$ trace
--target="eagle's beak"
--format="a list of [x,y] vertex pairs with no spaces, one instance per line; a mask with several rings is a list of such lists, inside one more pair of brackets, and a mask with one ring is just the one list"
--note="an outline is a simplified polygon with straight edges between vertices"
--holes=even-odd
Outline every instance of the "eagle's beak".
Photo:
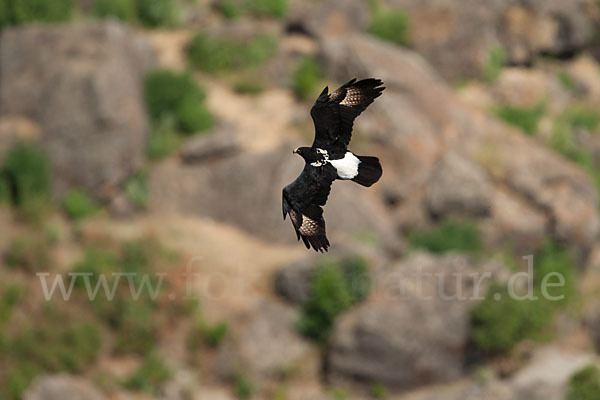
[[293,154],[298,154],[299,152],[299,148],[296,148],[293,152]]

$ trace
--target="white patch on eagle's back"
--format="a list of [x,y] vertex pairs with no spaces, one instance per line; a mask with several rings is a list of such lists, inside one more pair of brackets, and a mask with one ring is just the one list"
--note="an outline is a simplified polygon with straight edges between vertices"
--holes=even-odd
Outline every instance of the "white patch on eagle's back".
[[330,163],[336,168],[338,176],[343,179],[351,179],[357,176],[359,167],[360,161],[354,154],[350,152],[346,152],[344,158],[336,160],[329,160]]
[[311,166],[318,167],[320,167],[327,163],[329,160],[329,156],[327,151],[323,149],[317,148],[316,151],[317,153],[322,155],[323,156],[323,160],[321,160],[311,163]]

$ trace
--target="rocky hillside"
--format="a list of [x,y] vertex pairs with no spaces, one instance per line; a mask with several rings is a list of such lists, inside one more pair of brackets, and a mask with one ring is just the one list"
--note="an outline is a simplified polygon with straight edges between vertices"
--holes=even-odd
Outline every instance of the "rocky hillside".
[[[0,0],[0,399],[324,400],[357,399],[450,400],[476,399],[579,400],[600,399],[600,297],[599,195],[600,185],[600,7],[595,0],[418,0],[55,0]],[[379,156],[385,174],[370,190],[348,182],[335,183],[325,211],[332,251],[326,255],[310,253],[297,242],[291,225],[281,219],[281,189],[298,175],[304,162],[290,150],[312,143],[311,102],[326,84],[332,89],[353,78],[376,77],[385,81],[386,91],[355,123],[351,149],[358,154]]]

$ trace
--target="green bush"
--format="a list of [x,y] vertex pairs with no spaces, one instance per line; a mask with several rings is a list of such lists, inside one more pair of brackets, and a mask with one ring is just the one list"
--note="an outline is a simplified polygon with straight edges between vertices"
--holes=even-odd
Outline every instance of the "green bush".
[[137,14],[139,21],[144,25],[150,27],[172,26],[176,25],[179,11],[176,3],[172,0],[136,0]]
[[118,309],[113,309],[113,313],[116,313],[116,334],[114,348],[115,352],[119,354],[131,354],[146,355],[150,354],[156,345],[161,322],[161,316],[156,303],[146,296],[140,297],[137,301],[124,296],[130,296],[130,294],[125,294],[116,302]]
[[226,336],[228,331],[228,325],[224,322],[213,324],[209,324],[202,320],[197,322],[191,332],[188,344],[191,350],[198,350],[201,346],[203,344],[213,348],[218,347]]
[[141,209],[144,209],[148,207],[149,199],[149,190],[147,180],[147,174],[140,172],[138,172],[131,177],[125,184],[125,192],[129,200],[137,207]]
[[572,129],[582,129],[590,131],[595,131],[600,123],[600,113],[593,108],[582,106],[571,106],[564,111],[558,118],[569,127]]
[[570,92],[574,91],[576,87],[576,83],[573,77],[569,74],[563,71],[562,71],[558,73],[557,77],[560,83],[563,88]]
[[68,192],[64,199],[63,206],[68,217],[72,220],[80,220],[94,214],[98,208],[94,201],[84,191],[75,189]]
[[262,17],[269,17],[280,18],[284,17],[287,13],[288,9],[288,0],[252,0],[247,3],[248,10],[254,15]]
[[193,79],[189,74],[181,74],[166,70],[158,70],[148,75],[145,80],[144,89],[146,103],[153,125],[158,129],[168,129],[168,125],[173,123],[176,129],[186,134],[205,131],[211,128],[213,121],[212,116],[205,106],[205,92]]
[[568,385],[566,397],[566,400],[593,400],[600,399],[600,372],[597,366],[593,365],[589,365],[575,373],[570,379]]
[[499,77],[502,69],[506,63],[506,53],[502,47],[494,47],[489,50],[487,62],[484,67],[483,72],[483,77],[486,82],[491,83],[495,82]]
[[259,94],[264,91],[265,87],[264,82],[260,78],[256,77],[238,77],[233,84],[233,88],[236,93],[241,94],[255,95]]
[[193,37],[188,46],[188,54],[191,65],[197,69],[212,73],[223,70],[232,70],[259,66],[275,54],[277,47],[277,41],[275,37],[268,35],[259,35],[244,43],[235,41],[229,38],[221,38],[209,36],[203,33],[199,33]]
[[95,16],[100,18],[113,17],[123,21],[133,21],[136,16],[136,5],[135,0],[95,0],[92,6],[91,13]]
[[39,0],[0,0],[0,29],[3,25],[14,24],[21,24],[38,21],[41,22],[65,22],[70,20],[72,16],[74,8],[74,0],[57,0],[53,1]]
[[215,6],[218,12],[224,17],[228,19],[234,19],[240,17],[244,13],[243,6],[240,1],[236,0],[219,0]]
[[551,148],[581,166],[589,175],[597,190],[600,190],[600,173],[597,167],[592,150],[577,143],[574,133],[575,129],[584,129],[590,131],[596,130],[600,121],[600,115],[594,110],[589,108],[578,106],[567,108],[556,120],[548,144]]
[[545,103],[541,103],[533,107],[528,108],[517,107],[508,105],[501,106],[495,109],[495,114],[509,124],[518,128],[530,135],[534,135],[537,133],[539,121],[544,114],[545,110]]
[[411,233],[408,239],[412,247],[426,250],[433,253],[444,253],[450,251],[457,251],[476,254],[482,251],[483,247],[478,229],[474,222],[460,219],[450,218],[443,221],[438,225],[432,228],[424,230],[418,230]]
[[134,390],[140,390],[152,395],[154,394],[158,394],[160,387],[171,378],[173,374],[171,370],[157,354],[151,354],[146,358],[138,369],[124,384],[126,388]]
[[23,236],[14,240],[4,254],[4,260],[7,266],[14,268],[19,268],[29,272],[49,271],[51,265],[51,259],[49,249],[47,243],[43,240],[36,237],[27,237]]
[[163,118],[157,123],[151,129],[147,146],[146,153],[149,159],[155,161],[163,159],[169,155],[179,146],[180,140],[175,127],[174,118]]
[[403,11],[399,9],[395,9],[391,10],[384,10],[376,11],[373,16],[368,29],[369,33],[373,34],[381,39],[400,45],[404,45],[408,44],[409,36],[409,19],[407,14]]
[[[100,275],[105,274],[108,281],[112,273],[117,271],[117,258],[115,254],[102,248],[91,246],[85,249],[83,259],[77,262],[73,267],[72,272],[79,273],[91,273],[88,279],[92,288],[95,288]],[[85,288],[85,281],[81,278],[75,279],[75,287],[81,288]],[[98,295],[102,296],[104,292],[100,291]]]
[[[542,247],[534,258],[533,294],[538,300],[518,300],[510,297],[507,286],[492,285],[488,291],[486,298],[472,310],[472,339],[477,348],[488,353],[508,353],[518,343],[524,339],[538,339],[552,320],[555,310],[566,305],[574,299],[576,292],[576,281],[573,260],[568,252],[552,242],[548,241]],[[564,276],[565,286],[546,288],[549,295],[555,297],[563,295],[563,300],[553,301],[545,297],[541,289],[541,284],[547,274],[556,272]],[[555,283],[554,279],[546,282]]]
[[315,276],[311,282],[311,291],[309,299],[304,305],[299,323],[299,330],[306,336],[318,341],[323,341],[327,339],[337,316],[365,297],[370,289],[370,283],[366,263],[363,259],[357,257],[340,261],[336,260],[327,260],[320,265]]
[[20,142],[13,146],[6,154],[4,160],[4,164],[1,172],[4,177],[14,188],[12,203],[18,207],[25,208],[37,203],[47,203],[50,197],[50,169],[49,162],[44,152],[37,146],[33,144],[24,142]]
[[34,364],[39,371],[52,372],[59,372],[80,373],[95,360],[101,344],[101,336],[99,330],[94,326],[88,323],[65,323],[61,321],[55,321],[50,326],[34,328],[22,331],[12,342],[9,349],[9,357],[16,362],[22,361]]
[[251,381],[242,374],[238,374],[235,379],[234,386],[234,393],[236,398],[242,400],[251,398],[255,392],[255,388]]
[[311,99],[316,96],[319,89],[319,84],[323,78],[323,73],[321,67],[313,57],[305,57],[300,60],[292,76],[292,88],[297,97],[304,100]]
[[517,300],[510,297],[507,288],[503,286],[493,285],[488,291],[486,298],[472,310],[471,316],[472,324],[472,329],[471,333],[473,342],[477,348],[490,354],[507,353],[518,343],[523,339],[535,337],[551,320],[553,314],[547,302],[539,300]]
[[[3,285],[2,290],[0,293],[0,328],[11,318],[12,312],[14,308],[19,302],[22,296],[22,292],[19,286],[13,285]],[[0,345],[0,352],[2,349],[2,345]]]

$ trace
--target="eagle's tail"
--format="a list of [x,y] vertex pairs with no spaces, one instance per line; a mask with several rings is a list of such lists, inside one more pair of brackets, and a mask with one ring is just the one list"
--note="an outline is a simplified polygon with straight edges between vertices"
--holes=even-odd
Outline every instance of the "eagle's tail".
[[382,175],[382,168],[379,161],[378,157],[364,156],[356,156],[360,161],[358,168],[358,175],[351,179],[358,184],[369,187],[378,181]]

